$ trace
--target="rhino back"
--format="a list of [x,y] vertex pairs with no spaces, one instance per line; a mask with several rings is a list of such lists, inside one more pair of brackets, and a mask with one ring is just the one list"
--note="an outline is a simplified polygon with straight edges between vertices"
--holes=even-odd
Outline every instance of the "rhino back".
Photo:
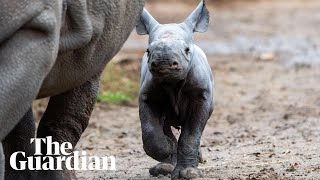
[[[94,1],[87,1],[88,14],[92,25],[93,33],[91,39],[88,44],[83,44],[83,46],[74,50],[66,51],[59,51],[58,57],[54,66],[44,81],[37,98],[39,98],[51,96],[59,94],[79,86],[95,75],[101,72],[114,55],[118,52],[131,33],[141,13],[144,4],[144,0],[137,0],[133,1],[121,0],[117,1],[111,0],[96,0]],[[71,21],[67,13],[65,17],[63,26],[61,30],[61,35],[68,32],[68,24]]]

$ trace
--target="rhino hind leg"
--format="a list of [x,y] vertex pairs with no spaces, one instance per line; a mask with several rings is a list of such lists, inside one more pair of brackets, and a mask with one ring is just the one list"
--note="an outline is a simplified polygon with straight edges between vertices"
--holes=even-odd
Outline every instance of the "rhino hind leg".
[[[96,98],[99,87],[99,80],[100,74],[94,77],[77,88],[75,88],[64,93],[56,96],[51,97],[46,110],[40,122],[38,127],[37,134],[38,138],[44,138],[48,136],[52,136],[52,141],[56,141],[60,143],[66,142],[70,142],[74,148],[88,124],[90,116],[96,101]],[[76,178],[74,172],[66,170],[63,164],[64,171],[44,171],[40,172],[39,178],[46,177],[50,175],[51,179],[72,179]],[[42,146],[42,154],[46,154],[46,146]]]
[[30,144],[30,139],[35,137],[35,125],[32,110],[31,107],[19,122],[14,128],[6,137],[3,142],[3,148],[5,156],[5,179],[8,180],[30,179],[34,179],[36,171],[24,170],[14,170],[10,165],[10,157],[14,152],[21,151],[25,152],[25,156],[23,157],[19,156],[18,155],[16,160],[17,162],[21,161],[25,161],[25,158],[29,156],[33,156],[34,154],[35,149],[33,144]]

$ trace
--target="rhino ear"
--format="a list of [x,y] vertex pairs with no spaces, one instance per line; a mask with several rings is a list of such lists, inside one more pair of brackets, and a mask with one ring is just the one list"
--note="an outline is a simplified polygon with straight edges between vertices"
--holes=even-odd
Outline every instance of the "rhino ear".
[[149,13],[145,8],[144,8],[137,25],[136,26],[136,30],[139,35],[143,35],[148,34],[152,31],[153,28],[159,24]]
[[198,32],[202,33],[207,31],[209,22],[209,12],[206,7],[205,0],[202,0],[198,6],[188,17],[184,22],[190,30],[194,32]]

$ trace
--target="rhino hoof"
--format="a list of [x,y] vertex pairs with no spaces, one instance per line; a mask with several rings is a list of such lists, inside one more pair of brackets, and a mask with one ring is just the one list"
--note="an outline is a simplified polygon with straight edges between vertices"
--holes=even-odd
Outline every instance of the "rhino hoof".
[[174,170],[174,166],[172,164],[166,163],[160,163],[156,165],[149,169],[149,171],[150,175],[155,176],[163,175],[165,176],[169,174]]
[[203,176],[200,170],[196,168],[191,167],[187,167],[189,168],[186,168],[180,171],[180,178],[187,179],[194,179],[203,177]]

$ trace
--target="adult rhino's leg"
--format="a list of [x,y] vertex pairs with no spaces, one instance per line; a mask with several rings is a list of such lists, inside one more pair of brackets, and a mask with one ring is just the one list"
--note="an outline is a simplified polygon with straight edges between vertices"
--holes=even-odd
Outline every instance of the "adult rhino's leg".
[[31,103],[35,99],[44,79],[52,67],[55,61],[58,52],[62,3],[58,0],[54,1],[48,0],[0,0],[0,60],[0,141],[2,141],[18,122],[27,111]]
[[[52,140],[61,143],[66,142],[70,142],[75,147],[83,132],[86,128],[94,106],[96,99],[97,93],[99,89],[99,82],[100,74],[96,75],[79,87],[59,95],[51,97],[47,108],[40,122],[37,132],[37,138],[44,138],[48,136],[52,136]],[[39,178],[44,177],[55,177],[55,179],[69,179],[74,178],[74,174],[70,171],[65,170],[63,171],[42,171]],[[43,154],[46,154],[46,146],[42,146]]]
[[176,179],[180,178],[189,179],[197,178],[202,176],[201,171],[197,167],[202,158],[199,151],[200,145],[201,136],[208,119],[210,117],[213,108],[212,103],[208,98],[201,98],[197,97],[198,99],[190,102],[188,107],[189,111],[185,116],[186,120],[184,125],[182,127],[182,131],[178,143],[178,151],[177,164],[174,170],[171,175],[171,179]]
[[143,95],[141,95],[140,98],[139,112],[141,124],[142,132],[143,147],[147,155],[148,155],[161,163],[149,169],[149,173],[154,176],[161,174],[165,175],[169,173],[173,170],[173,165],[169,163],[171,163],[171,158],[176,154],[177,150],[177,143],[175,138],[171,131],[170,127],[164,125],[164,121],[165,117],[160,113],[157,107],[153,104],[144,99]]
[[[14,170],[10,165],[10,156],[15,152],[21,151],[26,153],[24,158],[20,155],[16,157],[16,162],[25,161],[27,156],[33,156],[34,154],[35,148],[33,144],[30,144],[30,139],[35,137],[35,125],[33,117],[32,109],[30,108],[29,110],[15,127],[6,137],[3,142],[3,147],[5,155],[5,179],[8,180],[16,180],[31,179],[35,179],[35,172],[37,171],[23,170]],[[17,165],[18,167],[18,162]]]
[[4,179],[5,167],[4,168],[5,164],[5,157],[4,155],[2,143],[0,141],[0,179]]

